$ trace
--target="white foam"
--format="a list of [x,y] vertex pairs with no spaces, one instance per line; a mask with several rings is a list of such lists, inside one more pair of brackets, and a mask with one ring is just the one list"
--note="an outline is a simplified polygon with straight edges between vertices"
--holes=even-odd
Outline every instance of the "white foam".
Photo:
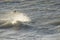
[[14,13],[16,12],[11,12],[12,16],[13,17],[11,17],[13,21],[12,22],[13,24],[17,22],[15,21],[26,22],[30,22],[31,20],[26,14],[18,12]]

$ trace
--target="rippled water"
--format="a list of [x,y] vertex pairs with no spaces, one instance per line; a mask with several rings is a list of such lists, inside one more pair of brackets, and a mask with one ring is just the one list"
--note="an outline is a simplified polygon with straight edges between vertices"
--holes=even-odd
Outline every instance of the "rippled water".
[[[18,25],[21,23],[15,23],[17,24],[13,26],[17,26],[16,25],[20,27],[21,27],[21,29],[17,31],[16,29],[16,31],[13,29],[8,28],[10,29],[7,28],[6,30],[5,28],[1,29],[0,30],[0,39],[3,40],[60,40],[59,36],[60,38],[60,2],[59,4],[60,0],[22,0],[24,1],[21,1],[17,2],[19,1],[15,2],[17,1],[9,2],[0,2],[0,19],[4,19],[5,17],[5,19],[10,18],[10,15],[13,15],[9,13],[13,11],[13,10],[17,10],[16,11],[27,15],[31,20],[31,22],[27,23],[29,22],[22,23],[22,25]],[[11,25],[12,26],[11,24],[8,25],[9,21],[6,26],[5,24],[4,26],[2,27],[7,26]],[[1,21],[2,25],[3,23],[7,23],[5,22],[2,23],[2,21]],[[0,23],[0,25],[1,25],[1,24]]]

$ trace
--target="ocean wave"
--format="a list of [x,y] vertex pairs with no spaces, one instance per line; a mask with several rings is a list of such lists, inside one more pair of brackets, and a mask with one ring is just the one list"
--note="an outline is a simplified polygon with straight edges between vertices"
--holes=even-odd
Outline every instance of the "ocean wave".
[[[16,21],[16,23],[12,24],[12,22],[6,21],[3,20],[2,22],[0,22],[0,29],[8,29],[9,28],[17,29],[18,30],[18,29],[25,28],[25,27],[28,28],[27,25],[23,24],[22,22],[19,21]],[[4,21],[4,22],[3,21]]]
[[[57,40],[55,39],[59,40],[60,34],[60,8],[59,4],[60,0],[47,0],[49,1],[45,0],[18,0],[20,1],[16,0],[18,1],[13,1],[7,2],[9,1],[4,2],[0,2],[0,6],[1,4],[0,9],[1,9],[3,13],[0,12],[0,32],[1,36],[0,34],[0,39],[4,40],[7,39],[9,40],[13,39],[16,40],[14,39],[19,40],[30,40],[28,39],[32,40],[36,40],[34,39],[38,40],[42,39],[43,40]],[[15,13],[11,11],[16,10],[20,12]],[[26,18],[23,22],[23,20],[26,16]],[[17,31],[15,30],[13,29],[17,29]]]

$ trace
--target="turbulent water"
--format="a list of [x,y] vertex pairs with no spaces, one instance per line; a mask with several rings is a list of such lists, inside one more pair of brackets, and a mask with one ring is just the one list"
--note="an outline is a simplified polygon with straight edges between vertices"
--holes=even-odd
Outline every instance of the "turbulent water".
[[[24,1],[20,0],[21,1],[17,0],[19,1],[4,2],[0,2],[0,40],[60,40],[60,0],[22,0]],[[15,20],[19,20],[15,22],[17,23],[12,24],[12,20],[13,18],[13,22]],[[18,13],[15,13],[11,14],[11,11],[12,13],[15,9],[17,12]],[[15,14],[20,16],[16,17],[18,16],[15,16]],[[27,20],[31,20],[28,22],[26,20]],[[23,20],[24,20],[26,21],[24,23]],[[20,15],[23,14],[23,16]],[[23,18],[27,17],[26,18],[26,19]]]

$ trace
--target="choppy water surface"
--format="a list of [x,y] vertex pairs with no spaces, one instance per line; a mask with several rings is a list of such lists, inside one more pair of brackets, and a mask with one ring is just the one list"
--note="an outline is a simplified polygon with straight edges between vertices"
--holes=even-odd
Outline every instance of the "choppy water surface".
[[[21,27],[20,30],[16,30],[16,31],[12,28],[4,28],[0,28],[0,40],[60,40],[59,36],[60,38],[60,2],[59,4],[60,0],[22,0],[24,1],[21,1],[17,2],[19,1],[15,2],[16,1],[10,2],[0,2],[0,20],[1,20],[0,23],[0,27],[2,27],[6,26],[4,27],[8,26],[6,27],[10,26],[11,27],[12,25],[10,22],[12,21],[2,21],[1,19],[10,19],[8,20],[12,19],[9,17],[12,17],[14,14],[13,15],[9,12],[12,12],[13,10],[17,10],[16,11],[27,15],[27,18],[28,16],[31,20],[31,22],[25,22],[20,25],[19,24],[21,23],[17,23],[15,24],[17,25],[13,24],[14,26],[18,25],[17,26]],[[1,25],[4,24],[6,25]]]

